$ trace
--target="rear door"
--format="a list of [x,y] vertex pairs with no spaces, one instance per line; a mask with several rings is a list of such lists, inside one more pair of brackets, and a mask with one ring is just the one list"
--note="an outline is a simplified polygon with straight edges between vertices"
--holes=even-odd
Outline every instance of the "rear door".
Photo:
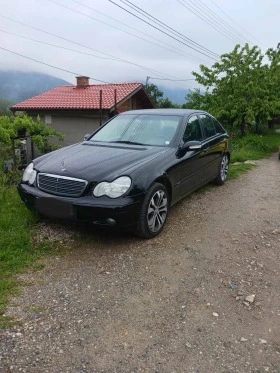
[[203,134],[203,151],[206,165],[205,172],[205,177],[207,181],[214,179],[217,175],[219,169],[220,161],[225,149],[225,139],[228,137],[221,125],[214,118],[209,115],[204,113],[200,113],[199,118]]

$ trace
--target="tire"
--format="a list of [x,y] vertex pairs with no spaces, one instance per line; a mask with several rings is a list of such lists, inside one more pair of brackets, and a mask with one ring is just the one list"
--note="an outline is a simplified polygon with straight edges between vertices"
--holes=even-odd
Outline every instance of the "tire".
[[158,235],[163,229],[168,215],[169,209],[169,196],[167,190],[164,185],[158,183],[154,183],[148,190],[141,207],[140,211],[138,224],[137,229],[135,233],[139,236],[148,239],[152,238]]
[[217,185],[222,185],[226,182],[228,174],[229,164],[229,158],[227,154],[223,154],[223,156],[220,163],[219,170],[217,177],[214,179],[214,183]]

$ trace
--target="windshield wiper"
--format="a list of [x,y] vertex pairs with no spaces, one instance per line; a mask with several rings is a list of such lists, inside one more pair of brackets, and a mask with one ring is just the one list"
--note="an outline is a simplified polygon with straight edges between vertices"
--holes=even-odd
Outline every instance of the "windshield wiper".
[[127,140],[119,140],[117,141],[110,141],[110,143],[121,143],[135,145],[146,145],[148,144],[138,143],[140,142],[135,142]]

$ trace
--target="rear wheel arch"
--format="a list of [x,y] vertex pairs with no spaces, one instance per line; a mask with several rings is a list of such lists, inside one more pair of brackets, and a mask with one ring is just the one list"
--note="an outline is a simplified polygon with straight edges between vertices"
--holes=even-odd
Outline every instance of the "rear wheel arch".
[[230,160],[228,152],[224,152],[226,153],[223,153],[219,166],[218,174],[217,175],[215,179],[213,180],[214,184],[218,185],[222,185],[226,182],[228,175],[229,164]]
[[231,160],[231,155],[229,151],[226,151],[225,153],[228,157],[229,163]]

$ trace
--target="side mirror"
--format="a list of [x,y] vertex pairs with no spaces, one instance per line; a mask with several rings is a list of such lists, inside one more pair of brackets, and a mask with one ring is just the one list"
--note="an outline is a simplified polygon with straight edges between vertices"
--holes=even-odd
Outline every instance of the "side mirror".
[[179,157],[181,157],[185,155],[187,151],[191,151],[200,150],[202,148],[202,144],[198,141],[189,141],[187,142],[186,142],[180,146],[179,146],[178,150],[176,154]]
[[90,134],[86,134],[84,137],[84,141],[86,141],[91,135]]
[[185,143],[184,143],[181,148],[186,151],[191,150],[198,150],[202,148],[202,146],[200,142],[198,141],[189,141]]

